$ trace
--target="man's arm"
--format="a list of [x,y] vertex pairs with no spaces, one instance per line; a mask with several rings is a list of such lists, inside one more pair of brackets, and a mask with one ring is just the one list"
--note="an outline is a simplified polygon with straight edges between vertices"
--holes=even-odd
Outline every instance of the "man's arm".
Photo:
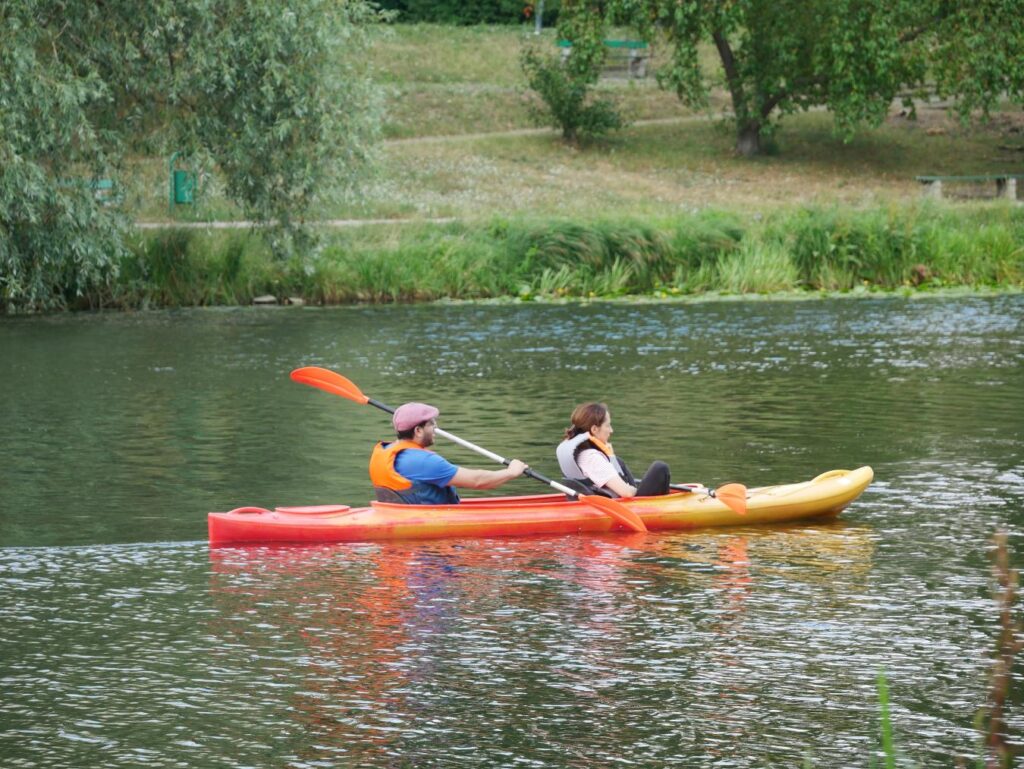
[[459,467],[449,484],[456,487],[482,490],[496,488],[511,480],[520,476],[527,467],[523,462],[513,459],[508,466],[499,470],[489,470]]

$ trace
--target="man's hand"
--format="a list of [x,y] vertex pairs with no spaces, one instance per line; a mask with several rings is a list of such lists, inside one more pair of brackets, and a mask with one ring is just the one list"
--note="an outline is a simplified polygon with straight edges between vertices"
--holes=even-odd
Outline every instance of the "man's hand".
[[513,477],[517,477],[523,474],[528,467],[529,466],[517,459],[513,459],[509,461],[508,468],[509,472],[513,473]]

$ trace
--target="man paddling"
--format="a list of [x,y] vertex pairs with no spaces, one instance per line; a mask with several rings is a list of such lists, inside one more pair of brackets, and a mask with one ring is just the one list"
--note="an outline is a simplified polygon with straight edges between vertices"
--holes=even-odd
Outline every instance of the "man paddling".
[[427,404],[413,402],[404,404],[394,411],[392,422],[397,434],[397,441],[377,443],[371,455],[369,468],[370,478],[379,501],[413,504],[457,504],[460,500],[455,488],[486,489],[496,488],[521,475],[527,468],[527,464],[515,459],[509,460],[508,466],[499,470],[489,470],[458,467],[428,448],[435,443],[436,420],[440,410]]

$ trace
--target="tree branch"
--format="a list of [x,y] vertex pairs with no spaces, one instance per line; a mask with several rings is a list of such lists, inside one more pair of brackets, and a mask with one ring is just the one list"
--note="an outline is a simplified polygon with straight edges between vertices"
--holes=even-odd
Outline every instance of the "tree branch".
[[809,87],[824,86],[828,84],[829,80],[827,76],[819,76],[813,78],[795,81],[791,86],[769,96],[760,109],[760,114],[762,118],[767,118],[773,109],[784,100]]

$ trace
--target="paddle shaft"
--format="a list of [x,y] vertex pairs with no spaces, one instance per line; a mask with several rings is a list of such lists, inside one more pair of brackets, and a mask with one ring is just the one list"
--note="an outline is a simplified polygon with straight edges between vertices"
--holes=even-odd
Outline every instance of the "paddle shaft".
[[[436,434],[505,466],[510,465],[510,460],[473,443],[450,433],[438,427],[434,429]],[[575,498],[579,498],[580,494],[572,489],[548,478],[528,468],[524,471],[525,475],[548,485],[554,489]],[[368,398],[367,403],[393,415],[395,409],[372,398]]]

